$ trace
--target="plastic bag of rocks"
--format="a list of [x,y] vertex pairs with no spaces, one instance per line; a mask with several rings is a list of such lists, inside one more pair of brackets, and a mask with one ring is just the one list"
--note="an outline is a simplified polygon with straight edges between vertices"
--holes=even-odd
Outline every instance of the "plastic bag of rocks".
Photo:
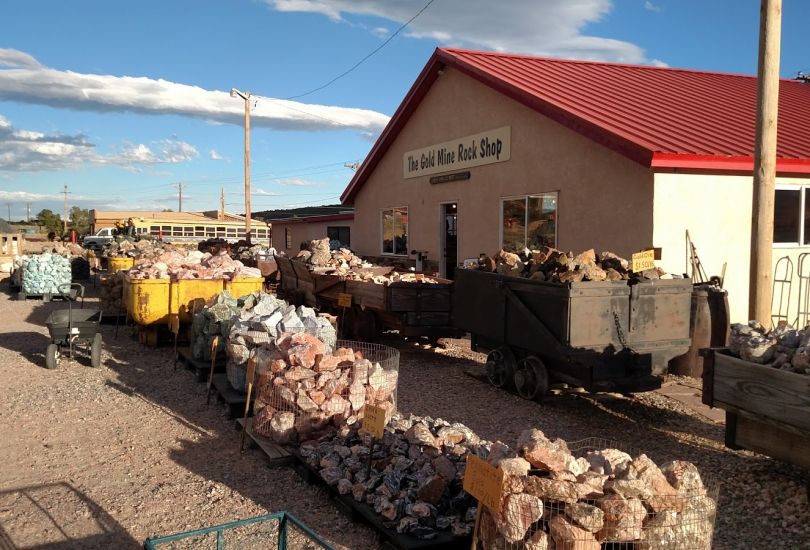
[[760,323],[750,320],[748,324],[732,324],[729,351],[734,355],[744,360],[800,374],[810,374],[810,327],[800,330],[795,329],[784,321],[780,321],[774,329],[769,331]]
[[503,491],[498,511],[485,509],[482,515],[479,534],[485,548],[573,548],[587,550],[598,550],[605,545],[625,546],[648,550],[656,549],[679,550],[711,548],[718,489],[705,486],[696,466],[686,461],[671,461],[660,467],[644,454],[634,457],[615,448],[597,448],[605,441],[589,440],[570,445],[560,439],[550,441],[540,430],[527,430],[520,435],[515,451],[499,442],[493,444],[488,460],[504,471]]
[[222,336],[219,340],[217,353],[225,349],[227,341],[225,337],[230,329],[230,321],[232,317],[239,314],[240,310],[238,301],[232,297],[228,291],[223,291],[206,303],[202,310],[194,314],[192,325],[192,354],[195,359],[207,361],[211,361],[211,348],[215,337]]
[[57,294],[66,290],[63,286],[71,283],[71,267],[69,259],[58,254],[45,253],[37,255],[25,255],[16,260],[16,264],[20,267],[21,275],[21,286],[23,291],[28,294]]
[[[355,501],[371,508],[380,516],[384,526],[419,539],[432,540],[445,536],[443,542],[456,543],[450,536],[468,537],[472,532],[476,515],[476,501],[463,490],[463,478],[467,456],[471,453],[481,456],[487,455],[489,443],[481,440],[474,432],[462,424],[448,422],[441,419],[393,414],[382,439],[374,441],[355,426],[345,426],[328,435],[303,442],[298,451],[310,467],[318,471],[322,479],[341,494],[351,495]],[[365,469],[370,451],[372,459],[372,467],[369,475]]]
[[294,443],[314,432],[330,427],[355,426],[363,419],[365,405],[370,404],[384,409],[388,418],[395,412],[399,353],[395,349],[380,345],[357,342],[338,341],[339,347],[333,351],[321,339],[307,332],[282,332],[269,351],[259,350],[256,356],[258,396],[254,407],[255,415],[254,430],[280,443]]

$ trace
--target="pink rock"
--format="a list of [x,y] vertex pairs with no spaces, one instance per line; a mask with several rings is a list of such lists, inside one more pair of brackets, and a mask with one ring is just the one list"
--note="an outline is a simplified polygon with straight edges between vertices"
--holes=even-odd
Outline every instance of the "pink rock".
[[549,527],[550,535],[555,543],[555,550],[600,550],[601,545],[592,533],[573,524],[566,520],[564,516],[559,515],[549,519]]

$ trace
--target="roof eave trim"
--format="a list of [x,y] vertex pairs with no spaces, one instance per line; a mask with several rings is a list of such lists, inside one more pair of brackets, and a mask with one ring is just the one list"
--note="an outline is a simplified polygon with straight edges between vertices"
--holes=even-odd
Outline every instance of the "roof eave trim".
[[[738,156],[734,157],[726,156],[697,155],[666,153],[655,153],[652,158],[651,167],[655,169],[666,169],[677,168],[689,170],[700,170],[724,172],[753,172],[754,164],[752,157]],[[810,159],[796,159],[776,158],[776,173],[781,174],[810,174]]]

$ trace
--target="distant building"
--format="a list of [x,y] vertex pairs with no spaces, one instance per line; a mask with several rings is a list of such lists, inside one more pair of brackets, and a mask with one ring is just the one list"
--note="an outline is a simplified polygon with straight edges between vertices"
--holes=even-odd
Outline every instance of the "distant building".
[[301,217],[291,217],[267,220],[272,225],[273,231],[272,243],[278,252],[284,252],[288,255],[295,255],[300,249],[302,243],[307,243],[312,240],[329,237],[330,241],[338,241],[341,246],[350,248],[352,244],[352,230],[354,218],[354,214],[350,212],[346,213]]

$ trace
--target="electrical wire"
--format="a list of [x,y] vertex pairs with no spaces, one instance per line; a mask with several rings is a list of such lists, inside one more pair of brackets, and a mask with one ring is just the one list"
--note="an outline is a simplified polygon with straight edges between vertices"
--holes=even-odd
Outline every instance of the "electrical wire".
[[351,73],[367,60],[378,52],[383,48],[395,37],[427,9],[435,0],[429,0],[414,16],[402,25],[380,45],[356,63],[350,68],[324,84],[309,91],[296,95],[283,98],[288,100],[301,98],[326,88],[335,82]]

